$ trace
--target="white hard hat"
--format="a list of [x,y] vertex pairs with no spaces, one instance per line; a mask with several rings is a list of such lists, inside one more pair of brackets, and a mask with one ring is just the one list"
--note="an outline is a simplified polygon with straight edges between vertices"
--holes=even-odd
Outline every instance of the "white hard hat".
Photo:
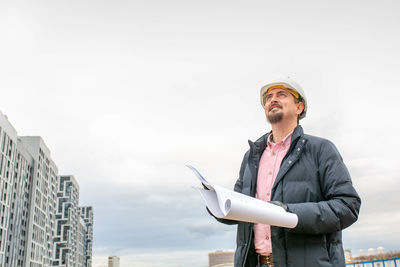
[[304,106],[304,108],[301,114],[300,113],[299,119],[303,119],[306,115],[307,109],[307,100],[304,92],[301,86],[291,79],[292,78],[287,77],[286,78],[275,80],[267,84],[261,88],[260,95],[261,104],[264,108],[265,105],[264,100],[264,94],[272,87],[279,85],[283,86],[287,89],[292,90],[298,93],[299,97],[296,97],[296,95],[292,93],[296,98],[300,98],[301,102],[303,102]]

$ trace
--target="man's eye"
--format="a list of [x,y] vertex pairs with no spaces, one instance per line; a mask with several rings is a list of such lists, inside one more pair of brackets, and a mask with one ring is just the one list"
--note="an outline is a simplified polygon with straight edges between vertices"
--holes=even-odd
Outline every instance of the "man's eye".
[[266,95],[265,98],[265,100],[270,100],[272,97],[272,95]]

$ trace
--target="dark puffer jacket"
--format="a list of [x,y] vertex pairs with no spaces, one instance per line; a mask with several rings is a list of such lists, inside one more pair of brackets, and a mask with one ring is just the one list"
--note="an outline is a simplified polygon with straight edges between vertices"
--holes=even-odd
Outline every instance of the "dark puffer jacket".
[[[293,229],[271,227],[271,233],[274,263],[276,267],[345,267],[341,230],[351,225],[357,220],[361,201],[352,184],[349,173],[336,147],[328,140],[313,136],[303,134],[302,126],[297,126],[292,135],[291,144],[287,154],[283,160],[272,190],[271,200],[280,201],[287,204],[290,211],[298,216],[298,225]],[[252,144],[249,140],[250,148],[245,155],[241,166],[239,178],[233,190],[255,197],[257,180],[257,171],[260,158],[267,144],[268,133]],[[252,223],[218,220],[224,223],[231,224],[238,224],[237,235],[237,248],[235,254],[235,267],[255,267],[257,263],[257,258],[254,248]]]

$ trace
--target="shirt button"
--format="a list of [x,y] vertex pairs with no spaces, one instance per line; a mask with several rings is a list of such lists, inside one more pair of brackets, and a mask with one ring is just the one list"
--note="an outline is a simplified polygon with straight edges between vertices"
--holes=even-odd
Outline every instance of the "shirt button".
[[271,171],[267,174],[272,175],[272,172]]
[[269,240],[269,236],[266,236],[266,240]]
[[270,196],[270,193],[267,193],[267,196]]
[[275,156],[277,154],[274,152],[272,152],[272,155]]

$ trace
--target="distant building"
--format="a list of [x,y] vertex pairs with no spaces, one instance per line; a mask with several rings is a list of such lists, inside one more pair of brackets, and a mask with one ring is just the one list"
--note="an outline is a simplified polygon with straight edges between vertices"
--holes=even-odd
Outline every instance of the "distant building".
[[[54,239],[55,245],[55,258],[53,266],[66,267],[70,266],[77,267],[91,267],[91,250],[93,226],[93,212],[92,207],[78,207],[79,195],[79,186],[73,175],[61,175],[59,178],[59,184],[57,194],[56,232]],[[88,217],[86,221],[81,213],[81,210],[86,211]]]
[[56,194],[58,179],[58,169],[50,155],[50,151],[45,144],[41,137],[37,136],[25,136],[20,138],[24,146],[32,156],[35,162],[33,168],[33,175],[31,193],[32,191],[30,205],[28,231],[26,251],[26,260],[25,265],[32,267],[48,267],[53,266],[54,252],[53,248],[54,246],[53,239],[55,232],[55,215],[57,199]]
[[[79,217],[78,212],[79,186],[73,175],[64,175],[59,177],[59,184],[57,192],[57,201],[56,224],[56,232],[54,237],[55,247],[55,259],[53,265],[56,266],[73,266],[82,267],[84,262],[78,262],[78,249],[77,247],[79,234],[78,229]],[[81,255],[83,252],[83,247],[82,249]]]
[[376,255],[376,250],[373,248],[369,248],[368,251],[368,256],[371,256]]
[[93,220],[94,222],[93,213],[93,207],[89,206],[82,206],[84,207],[79,207],[79,212],[80,216],[83,220],[86,226],[86,230],[84,248],[85,253],[84,257],[85,261],[85,267],[91,267],[92,265],[92,256],[93,236]]
[[[0,112],[0,140],[1,144],[0,161],[0,266],[4,266],[9,259],[6,259],[7,243],[9,237],[12,233],[10,231],[10,226],[12,219],[10,221],[12,210],[11,205],[13,193],[12,195],[14,183],[14,170],[16,153],[17,139],[17,133],[13,126],[9,122],[6,116]],[[8,257],[13,256],[8,253]]]
[[85,247],[86,241],[87,227],[83,219],[79,216],[78,217],[77,225],[76,246],[76,260],[79,265],[80,266],[85,267],[87,266],[86,259],[86,245]]
[[34,161],[32,157],[23,146],[20,140],[18,139],[15,154],[16,152],[14,171],[14,186],[12,186],[10,216],[8,232],[8,241],[6,253],[5,267],[20,267],[25,266],[26,249],[28,232],[28,223],[30,211],[29,211],[32,182]]
[[400,266],[400,251],[394,251],[384,252],[384,248],[382,247],[378,247],[376,255],[371,253],[375,252],[375,249],[370,249],[368,250],[370,254],[371,255],[361,255],[357,257],[352,258],[350,262],[346,262],[346,266],[353,267],[393,267]]
[[214,251],[216,252],[211,252],[208,254],[209,260],[209,267],[214,266],[233,266],[234,260],[234,251]]
[[384,254],[385,252],[385,251],[384,247],[381,246],[377,248],[377,252],[380,256],[380,254]]
[[344,250],[345,260],[347,262],[351,262],[352,255],[351,250],[352,249],[346,249]]
[[45,267],[58,266],[91,267],[91,251],[93,236],[93,212],[91,206],[84,209],[85,215],[81,218],[78,208],[79,187],[72,175],[59,183],[58,169],[50,155],[50,151],[40,136],[18,136],[17,132],[8,120],[7,116],[0,112],[0,267]]
[[115,256],[109,256],[108,259],[108,267],[118,267],[120,266],[119,263],[120,260],[119,257]]
[[18,137],[16,131],[10,123],[5,115],[0,112],[0,138],[1,148],[0,171],[0,247],[0,266],[13,267],[17,266],[42,267],[51,267],[53,258],[53,241],[56,198],[57,168],[50,156],[50,152],[41,137]]

